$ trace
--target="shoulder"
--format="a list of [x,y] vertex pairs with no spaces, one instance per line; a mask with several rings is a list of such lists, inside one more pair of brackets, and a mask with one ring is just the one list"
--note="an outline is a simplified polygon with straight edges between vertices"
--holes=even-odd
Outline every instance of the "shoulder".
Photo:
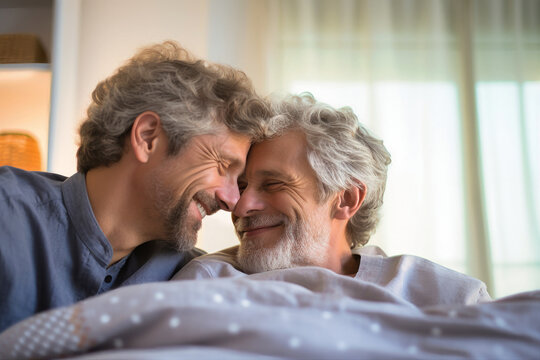
[[140,254],[143,256],[150,258],[158,256],[167,256],[182,257],[186,263],[191,260],[206,254],[204,250],[198,248],[194,248],[189,250],[185,250],[179,251],[165,241],[161,240],[153,240],[138,246],[133,253],[136,254]]
[[[159,265],[164,265],[166,264],[174,270],[173,274],[188,263],[192,260],[205,254],[205,251],[198,248],[194,248],[189,250],[185,250],[179,251],[168,243],[162,240],[153,240],[138,246],[130,255],[130,261],[136,261],[139,267],[148,262],[156,263]],[[169,274],[168,280],[173,275]]]
[[421,281],[424,279],[427,283],[431,283],[436,289],[440,295],[441,300],[463,304],[474,304],[479,302],[490,301],[491,299],[484,282],[476,278],[433,262],[427,259],[410,255],[403,255],[401,261],[403,268],[409,268],[414,269],[414,276]]
[[[66,178],[60,175],[42,172],[33,172],[5,166],[0,168],[0,227],[4,232],[5,239],[18,239],[25,238],[30,239],[46,237],[49,232],[43,230],[52,224],[53,228],[58,228],[57,222],[67,223],[67,217],[63,200],[62,187]],[[11,241],[9,246],[13,246],[17,241]]]
[[408,274],[425,277],[431,277],[442,280],[455,280],[456,283],[461,283],[465,284],[470,283],[479,284],[481,281],[472,277],[429,260],[428,259],[413,255],[400,255],[398,256],[387,257],[382,260],[390,269],[393,269],[397,272],[403,272],[404,274]]
[[394,291],[398,291],[402,295],[418,305],[428,305],[457,303],[462,304],[471,304],[491,300],[484,283],[480,280],[433,262],[424,258],[412,255],[404,255],[388,257],[378,257],[367,255],[362,255],[358,278],[375,282]]
[[0,167],[0,198],[4,200],[23,200],[35,203],[46,202],[61,197],[61,185],[66,180],[65,176],[51,173],[27,171],[20,169],[6,166]]
[[192,260],[179,271],[175,275],[171,280],[188,280],[208,278],[233,277],[242,276],[246,275],[241,271],[240,272],[235,256],[237,246],[217,252],[200,256]]

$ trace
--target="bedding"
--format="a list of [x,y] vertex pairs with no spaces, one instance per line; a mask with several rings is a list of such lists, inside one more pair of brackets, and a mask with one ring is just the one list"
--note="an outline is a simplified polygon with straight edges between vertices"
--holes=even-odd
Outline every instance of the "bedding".
[[[540,353],[540,291],[532,291],[474,305],[440,305],[418,307],[390,293],[380,286],[339,275],[322,268],[307,267],[274,271],[237,278],[160,282],[128,286],[64,307],[38,314],[16,324],[0,334],[0,359],[46,359],[62,357],[80,360],[193,358],[198,359],[347,359],[370,358],[417,359],[452,358],[527,359],[538,358]],[[312,281],[315,272],[317,281]]]

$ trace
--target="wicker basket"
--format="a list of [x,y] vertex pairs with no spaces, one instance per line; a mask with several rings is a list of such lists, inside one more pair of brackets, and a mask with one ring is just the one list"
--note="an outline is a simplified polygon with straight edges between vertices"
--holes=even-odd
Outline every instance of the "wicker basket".
[[26,170],[35,171],[41,171],[41,156],[38,144],[34,137],[29,134],[21,132],[0,132],[0,166],[8,165]]
[[4,64],[13,63],[48,63],[47,56],[38,37],[32,34],[0,34],[0,63]]

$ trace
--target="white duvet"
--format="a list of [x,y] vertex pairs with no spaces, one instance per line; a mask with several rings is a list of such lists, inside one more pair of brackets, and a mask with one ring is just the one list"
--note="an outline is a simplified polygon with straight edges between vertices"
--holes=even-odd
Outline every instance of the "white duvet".
[[518,294],[491,302],[474,305],[445,305],[420,308],[391,294],[381,287],[342,276],[321,268],[308,267],[276,271],[238,278],[150,283],[124,287],[70,306],[38,314],[13,326],[0,334],[0,359],[46,359],[71,356],[75,359],[229,359],[277,358],[298,359],[356,359],[360,358],[425,359],[443,358],[522,359],[540,359],[540,291]]

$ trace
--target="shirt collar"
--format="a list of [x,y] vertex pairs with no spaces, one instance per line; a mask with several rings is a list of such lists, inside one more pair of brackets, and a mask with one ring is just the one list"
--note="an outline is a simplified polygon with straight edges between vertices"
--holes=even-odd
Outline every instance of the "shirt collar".
[[112,258],[113,253],[111,245],[103,233],[94,215],[88,196],[86,185],[85,175],[81,173],[76,173],[65,181],[62,185],[62,192],[65,205],[70,219],[76,231],[79,240],[83,242],[93,255],[103,266],[107,266]]

